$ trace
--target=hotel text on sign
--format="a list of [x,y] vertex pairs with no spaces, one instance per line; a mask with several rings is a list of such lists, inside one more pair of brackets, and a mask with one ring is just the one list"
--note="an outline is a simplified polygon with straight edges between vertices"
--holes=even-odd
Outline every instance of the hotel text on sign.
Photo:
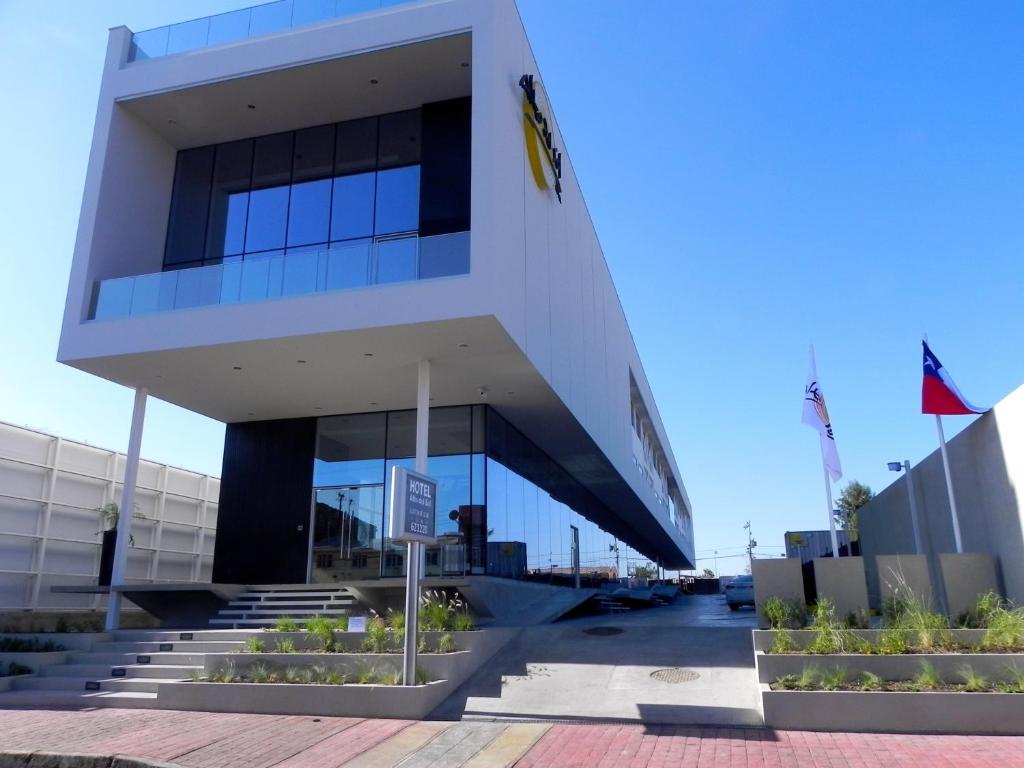
[[435,539],[436,482],[430,478],[400,467],[394,467],[392,473],[390,506],[391,510],[389,535],[394,541],[415,541],[423,543],[434,543]]

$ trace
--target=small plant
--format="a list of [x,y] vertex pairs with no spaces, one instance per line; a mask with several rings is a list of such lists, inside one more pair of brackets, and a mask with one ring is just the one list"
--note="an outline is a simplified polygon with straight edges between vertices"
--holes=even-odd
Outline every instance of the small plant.
[[778,688],[784,690],[797,690],[799,680],[796,675],[789,674],[777,678],[772,685],[773,688]]
[[441,654],[446,654],[454,652],[456,648],[454,638],[449,632],[440,637],[438,641],[437,652]]
[[296,648],[293,639],[279,639],[275,645],[275,652],[285,654],[296,653]]
[[348,679],[347,675],[336,669],[330,668],[325,673],[321,681],[323,684],[330,685],[345,685]]
[[0,668],[0,677],[9,676],[16,676],[20,675],[31,674],[33,670],[29,667],[13,661],[7,665],[6,671]]
[[997,689],[1003,692],[1012,693],[1024,693],[1024,671],[1015,666],[1011,666],[1006,669],[1007,679],[997,683]]
[[247,638],[244,644],[244,652],[251,654],[261,654],[266,652],[266,644],[262,639],[252,636]]
[[317,616],[306,622],[306,634],[319,645],[320,650],[327,652],[333,652],[335,649],[336,636],[335,638],[336,623],[329,618],[324,616]]
[[395,686],[402,684],[402,672],[396,669],[397,670],[390,670],[381,674],[379,678],[379,684]]
[[349,624],[349,618],[346,614],[341,616],[338,616],[335,620],[335,627],[336,631],[341,632],[347,632]]
[[1020,608],[1012,609],[1003,603],[987,614],[985,622],[985,634],[981,645],[987,649],[996,649],[1012,651],[1021,649],[1024,645],[1024,609]]
[[41,641],[36,638],[30,638],[26,639],[18,638],[0,638],[0,652],[22,653],[41,652],[53,652],[66,650],[63,646],[49,640]]
[[905,654],[909,649],[909,645],[906,631],[897,627],[890,627],[883,630],[880,636],[878,648],[877,649],[880,654],[891,655]]
[[932,691],[937,689],[942,683],[941,678],[932,664],[927,661],[922,660],[920,664],[920,670],[913,680],[914,687],[918,690],[923,691]]
[[262,662],[260,663],[254,664],[250,667],[246,676],[252,683],[265,683],[269,681],[270,677],[270,670],[268,666]]
[[364,666],[358,666],[354,674],[355,680],[357,684],[374,684],[377,680],[377,674],[372,668]]
[[209,675],[209,680],[212,682],[229,683],[234,681],[236,677],[236,668],[234,662],[229,661],[221,667]]
[[303,670],[295,666],[289,666],[284,669],[282,676],[283,682],[290,684],[299,684],[303,682],[304,678]]
[[405,626],[405,616],[404,612],[391,610],[389,609],[386,615],[385,621],[388,627],[396,636],[404,634]]
[[865,670],[860,676],[858,682],[860,688],[864,691],[880,691],[884,686],[884,681],[879,675]]
[[795,684],[797,690],[812,690],[816,688],[820,675],[816,667],[810,665],[804,667],[799,676],[797,676]]
[[272,631],[283,633],[296,632],[300,631],[300,627],[296,621],[292,619],[284,617],[280,617],[276,622]]
[[863,649],[865,643],[854,635],[845,625],[836,620],[835,614],[834,603],[828,598],[820,596],[814,610],[810,629],[814,632],[814,636],[806,651],[813,654],[826,654],[847,653]]
[[419,615],[419,627],[424,631],[450,631],[453,627],[454,618],[457,614],[466,610],[466,606],[459,597],[453,597],[449,598],[443,590],[431,590],[423,593],[421,597]]
[[426,670],[421,668],[417,667],[415,673],[415,681],[417,685],[425,685],[429,683],[430,679],[429,675]]
[[772,644],[768,652],[772,654],[782,654],[791,653],[798,650],[796,642],[786,629],[776,629],[774,631]]
[[979,692],[989,690],[989,684],[987,678],[977,672],[969,665],[964,665],[957,671],[963,680],[963,690],[967,692]]
[[475,630],[475,623],[468,611],[463,610],[456,613],[453,618],[452,627],[453,631],[471,631]]
[[427,642],[426,637],[421,633],[418,638],[417,647],[417,653],[423,654],[427,652]]
[[821,677],[821,686],[824,690],[829,691],[840,690],[847,685],[849,676],[847,670],[841,667],[836,667],[823,673]]
[[793,599],[785,600],[776,596],[769,596],[763,605],[762,611],[768,621],[771,628],[776,630],[788,628],[795,629],[801,628],[806,622],[806,608],[801,600]]
[[848,612],[845,618],[846,627],[850,629],[868,629],[870,626],[870,617],[867,611],[863,609]]
[[363,641],[363,649],[368,652],[377,654],[386,653],[388,648],[390,638],[385,621],[379,616],[373,616],[367,621],[366,628],[366,635]]

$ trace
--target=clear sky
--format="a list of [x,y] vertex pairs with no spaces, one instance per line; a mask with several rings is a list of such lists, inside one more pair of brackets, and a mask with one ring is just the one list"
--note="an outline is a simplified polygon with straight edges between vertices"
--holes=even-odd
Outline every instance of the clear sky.
[[[736,0],[520,0],[520,7],[570,156],[581,182],[694,508],[698,556],[709,559],[717,548],[722,573],[739,570],[741,561],[720,556],[741,551],[749,518],[764,555],[781,552],[783,531],[825,527],[824,489],[816,436],[799,422],[809,343],[813,341],[846,475],[881,489],[892,480],[886,461],[921,458],[936,447],[934,421],[919,414],[922,332],[972,402],[992,405],[1024,382],[1024,47],[1024,5],[1017,2],[740,2]],[[108,27],[123,24],[137,30],[249,5],[243,0],[47,0],[0,0],[0,87],[5,96],[0,141],[5,150],[0,198],[0,419],[124,450],[132,409],[130,391],[54,363]],[[143,449],[147,457],[219,475],[223,425],[151,399]],[[947,436],[964,428],[969,418],[947,418]]]

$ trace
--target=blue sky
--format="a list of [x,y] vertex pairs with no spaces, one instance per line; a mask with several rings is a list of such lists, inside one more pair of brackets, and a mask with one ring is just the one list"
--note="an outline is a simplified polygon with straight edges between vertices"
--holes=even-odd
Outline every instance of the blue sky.
[[[811,2],[519,0],[522,13],[570,156],[581,182],[694,507],[698,556],[741,551],[747,518],[765,554],[780,552],[783,531],[824,527],[824,492],[816,436],[799,421],[809,342],[813,341],[846,475],[880,489],[896,478],[885,469],[888,460],[921,458],[936,447],[934,421],[919,414],[921,332],[973,402],[991,405],[1024,382],[1024,100],[1024,55],[1019,42],[1024,6],[1014,2]],[[124,23],[135,30],[246,6],[245,0],[102,0],[35,3],[0,0],[0,84],[6,96],[0,143],[6,149],[0,199],[2,247],[0,418],[119,449],[127,445],[131,392],[54,362],[108,27]],[[146,457],[219,474],[223,426],[151,399],[143,450]],[[946,419],[947,436],[970,423],[963,417]]]

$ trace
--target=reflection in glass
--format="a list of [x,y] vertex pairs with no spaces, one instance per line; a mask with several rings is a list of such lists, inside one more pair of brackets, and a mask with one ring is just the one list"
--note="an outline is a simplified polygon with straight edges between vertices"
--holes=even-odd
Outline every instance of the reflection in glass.
[[427,279],[439,277],[468,274],[470,270],[470,232],[462,232],[421,238],[419,244],[420,250],[418,279]]
[[321,180],[295,184],[291,187],[290,209],[287,232],[288,247],[327,242],[330,214],[331,182],[328,178]]
[[416,266],[417,258],[417,238],[411,237],[398,239],[377,241],[377,254],[376,284],[417,280]]
[[414,231],[418,230],[419,210],[419,189],[420,169],[418,165],[378,172],[377,176],[375,232],[377,235]]
[[253,191],[250,196],[249,212],[246,233],[246,252],[252,252],[284,248],[289,196],[289,187],[283,186]]
[[334,184],[331,218],[331,240],[346,240],[372,236],[374,227],[374,213],[376,182],[376,173],[370,172],[334,178]]
[[170,25],[167,46],[167,55],[197,49],[206,46],[209,24],[208,17]]
[[282,287],[281,291],[282,295],[297,295],[315,292],[318,287],[318,259],[319,255],[317,249],[297,251],[288,251],[283,261]]
[[256,6],[250,9],[251,14],[249,32],[249,36],[256,36],[288,29],[291,24],[292,0],[277,0],[279,1]]
[[291,21],[292,26],[310,24],[329,19],[335,16],[335,0],[294,0],[294,6]]
[[381,566],[382,522],[384,498],[382,485],[317,489],[314,498],[313,538],[310,568],[310,582],[315,583],[329,583],[379,577]]
[[248,9],[220,14],[210,17],[210,22],[207,45],[215,45],[245,39],[248,35],[250,14]]
[[206,240],[206,259],[218,259],[228,255],[240,254],[244,251],[253,145],[252,139],[222,144],[216,147],[208,230]]
[[356,241],[332,245],[326,255],[327,261],[326,290],[333,290],[365,286],[369,283],[369,267],[372,241],[366,240],[361,242]]

